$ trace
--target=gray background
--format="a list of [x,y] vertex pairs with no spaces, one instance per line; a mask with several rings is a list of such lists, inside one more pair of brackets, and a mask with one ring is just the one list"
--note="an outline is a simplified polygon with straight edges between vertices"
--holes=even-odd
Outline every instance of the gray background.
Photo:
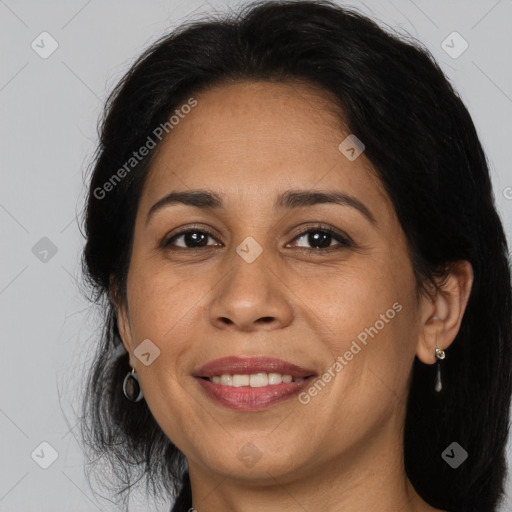
[[[78,290],[80,275],[79,259],[83,243],[76,217],[81,211],[85,192],[83,176],[95,148],[97,120],[107,93],[147,45],[194,13],[202,13],[237,5],[226,1],[165,0],[155,1],[0,1],[0,153],[2,157],[0,199],[0,309],[2,332],[2,356],[0,360],[0,511],[42,512],[116,510],[112,503],[93,494],[84,477],[83,456],[75,438],[78,432],[76,414],[83,370],[90,360],[100,319]],[[512,0],[484,1],[369,0],[365,2],[339,2],[358,6],[364,13],[424,41],[460,93],[475,122],[490,163],[496,199],[510,241],[512,232],[512,174],[510,161],[512,98]],[[440,44],[455,30],[470,44],[457,59],[447,54]],[[45,30],[59,43],[56,52],[44,59],[30,45]],[[129,510],[169,510],[169,504],[146,501],[142,493],[134,493]],[[51,462],[51,452],[39,443],[48,442],[59,454],[51,466],[44,470],[39,464]],[[512,510],[512,481],[508,479],[508,502],[500,510]],[[455,51],[460,50],[460,41],[448,41]],[[49,39],[45,39],[44,52],[51,48]]]

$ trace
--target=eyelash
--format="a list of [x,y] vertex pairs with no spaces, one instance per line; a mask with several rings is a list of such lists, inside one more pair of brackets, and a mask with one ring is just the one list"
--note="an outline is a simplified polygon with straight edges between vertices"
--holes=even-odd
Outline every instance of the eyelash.
[[[296,235],[292,241],[294,241],[310,233],[320,233],[329,235],[337,241],[340,244],[336,246],[331,246],[324,248],[316,248],[298,247],[297,250],[319,253],[332,252],[330,251],[354,247],[354,243],[348,236],[340,234],[329,227],[318,225],[320,226],[307,227]],[[213,246],[193,247],[181,247],[173,246],[172,242],[181,236],[191,233],[199,233],[204,234],[216,240],[216,238],[207,230],[200,228],[191,227],[173,235],[169,239],[164,239],[161,245],[164,249],[173,250],[180,250],[197,251],[208,248]]]

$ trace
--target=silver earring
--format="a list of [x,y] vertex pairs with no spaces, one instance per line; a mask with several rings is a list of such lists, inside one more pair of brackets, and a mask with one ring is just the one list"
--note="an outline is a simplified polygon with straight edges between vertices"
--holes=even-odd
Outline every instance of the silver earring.
[[134,369],[132,369],[131,372],[128,372],[124,379],[123,384],[123,392],[125,396],[129,401],[134,402],[139,402],[143,397],[142,391],[139,383],[138,376]]
[[435,383],[435,391],[439,393],[442,389],[441,375],[440,362],[441,360],[445,359],[445,354],[444,350],[442,350],[436,347],[435,350],[435,354],[437,361],[437,373]]

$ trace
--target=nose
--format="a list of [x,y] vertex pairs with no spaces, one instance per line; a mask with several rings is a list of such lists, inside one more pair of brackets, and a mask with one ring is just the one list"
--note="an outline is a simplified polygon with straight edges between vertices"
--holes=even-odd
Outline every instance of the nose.
[[293,308],[291,302],[291,294],[276,270],[271,268],[269,260],[264,253],[250,264],[236,253],[233,255],[230,270],[215,289],[215,294],[210,307],[210,322],[219,329],[228,329],[249,332],[260,329],[265,330],[271,330],[285,327],[291,323],[293,318]]

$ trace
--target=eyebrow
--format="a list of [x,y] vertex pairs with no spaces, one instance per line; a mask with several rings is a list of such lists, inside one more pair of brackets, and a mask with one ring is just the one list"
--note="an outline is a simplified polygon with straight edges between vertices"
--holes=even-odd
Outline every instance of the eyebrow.
[[[332,203],[351,207],[357,210],[367,218],[372,224],[376,225],[376,220],[369,209],[360,201],[356,198],[345,193],[335,191],[305,190],[289,190],[279,195],[274,205],[275,209],[286,209],[300,208],[319,204]],[[183,204],[205,209],[218,209],[223,207],[222,199],[217,193],[207,190],[193,190],[189,191],[173,191],[163,197],[154,204],[147,213],[145,224],[147,225],[153,215],[158,211],[165,207],[177,204]]]

